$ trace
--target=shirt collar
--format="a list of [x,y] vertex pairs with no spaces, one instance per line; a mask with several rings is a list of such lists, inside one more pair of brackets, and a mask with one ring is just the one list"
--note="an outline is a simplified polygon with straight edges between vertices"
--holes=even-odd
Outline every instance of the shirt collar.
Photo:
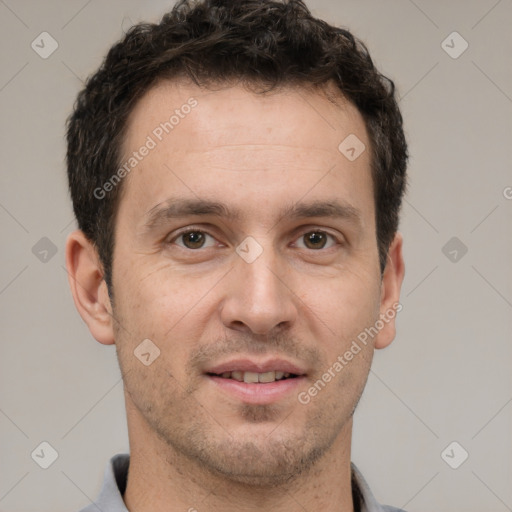
[[[103,484],[99,495],[96,501],[83,509],[79,512],[128,512],[123,500],[123,495],[125,491],[126,487],[129,463],[129,454],[117,454],[111,458],[107,465],[105,470]],[[364,512],[405,512],[391,507],[384,507],[379,504],[374,497],[367,483],[358,469],[355,464],[351,463],[352,477],[352,482],[354,501],[359,501],[359,510],[355,502],[356,511]]]

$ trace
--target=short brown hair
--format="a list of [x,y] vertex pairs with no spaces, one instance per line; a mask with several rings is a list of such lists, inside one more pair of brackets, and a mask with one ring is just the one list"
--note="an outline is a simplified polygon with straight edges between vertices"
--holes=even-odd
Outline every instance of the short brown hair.
[[262,92],[286,85],[320,85],[334,81],[344,97],[356,106],[364,119],[372,147],[372,172],[376,210],[376,232],[381,270],[385,268],[389,246],[398,228],[399,212],[406,183],[407,146],[403,132],[402,119],[395,97],[395,84],[376,69],[365,45],[345,29],[334,27],[314,17],[301,0],[204,0],[200,1],[182,0],[156,24],[142,23],[134,26],[111,48],[98,71],[89,78],[79,95],[67,124],[67,168],[70,191],[79,228],[96,247],[103,267],[105,279],[110,291],[115,221],[122,183],[113,188],[105,197],[98,199],[94,192],[114,175],[120,164],[120,150],[126,129],[127,119],[137,101],[160,79],[187,77],[200,86],[235,80],[259,88]]

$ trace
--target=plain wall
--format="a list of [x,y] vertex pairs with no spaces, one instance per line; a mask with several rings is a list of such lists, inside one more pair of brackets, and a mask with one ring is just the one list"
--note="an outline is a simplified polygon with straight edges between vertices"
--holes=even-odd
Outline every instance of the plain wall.
[[[352,460],[358,465],[379,500],[414,512],[443,511],[485,512],[512,510],[512,340],[512,187],[512,84],[512,3],[508,0],[414,0],[309,0],[308,5],[319,16],[336,25],[347,27],[367,44],[376,63],[397,85],[410,149],[409,190],[404,203],[401,226],[405,241],[406,272],[397,338],[389,348],[376,353],[368,384],[355,416]],[[105,347],[94,340],[74,308],[63,263],[66,235],[75,228],[65,175],[64,123],[84,79],[96,69],[107,50],[133,22],[156,21],[174,2],[122,0],[103,2],[96,0],[48,1],[8,0],[0,3],[0,52],[1,162],[0,219],[2,238],[2,263],[0,269],[1,351],[0,363],[0,510],[16,512],[76,511],[97,497],[106,463],[113,454],[128,450],[122,383],[113,346]],[[60,454],[54,464],[44,471],[32,460],[31,453],[43,441],[49,442]],[[470,454],[458,469],[451,469],[440,454],[455,440]],[[45,30],[58,42],[58,49],[45,60],[30,45]],[[470,44],[459,58],[451,58],[441,44],[455,30]],[[445,43],[459,51],[462,40],[451,36]]]

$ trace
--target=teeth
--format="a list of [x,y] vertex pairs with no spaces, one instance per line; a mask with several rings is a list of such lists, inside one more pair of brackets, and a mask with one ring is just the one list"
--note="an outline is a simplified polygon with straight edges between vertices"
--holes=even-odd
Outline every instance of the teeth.
[[259,380],[259,374],[254,372],[244,372],[244,379],[243,379],[245,383],[257,383]]
[[243,372],[239,371],[235,371],[231,372],[231,378],[241,382],[244,381],[244,376]]
[[252,372],[233,371],[231,372],[223,372],[220,376],[227,379],[231,378],[240,382],[251,383],[270,383],[284,378],[288,378],[292,375],[288,372],[276,371],[271,371],[262,373]]
[[273,371],[269,371],[271,372],[262,373],[258,374],[258,379],[260,383],[273,382],[275,381],[275,372]]

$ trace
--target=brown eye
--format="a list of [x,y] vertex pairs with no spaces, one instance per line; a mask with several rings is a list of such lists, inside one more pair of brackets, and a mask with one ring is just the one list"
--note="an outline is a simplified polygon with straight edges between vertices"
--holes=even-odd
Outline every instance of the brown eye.
[[211,236],[204,232],[197,230],[189,230],[191,231],[184,232],[180,234],[176,237],[175,241],[181,240],[182,244],[178,243],[179,246],[184,248],[193,250],[203,248],[205,244],[206,238],[209,237],[214,240]]
[[326,248],[326,244],[328,243],[328,238],[332,238],[333,242],[331,246],[337,244],[334,236],[322,231],[314,231],[303,234],[299,239],[304,241],[304,247],[299,246],[299,247],[308,249],[317,250]]
[[316,249],[325,247],[326,241],[326,237],[324,233],[314,232],[305,235],[305,239],[306,247]]
[[204,241],[204,237],[203,233],[197,232],[190,232],[183,235],[183,240],[187,248],[194,249],[200,248],[203,245]]

